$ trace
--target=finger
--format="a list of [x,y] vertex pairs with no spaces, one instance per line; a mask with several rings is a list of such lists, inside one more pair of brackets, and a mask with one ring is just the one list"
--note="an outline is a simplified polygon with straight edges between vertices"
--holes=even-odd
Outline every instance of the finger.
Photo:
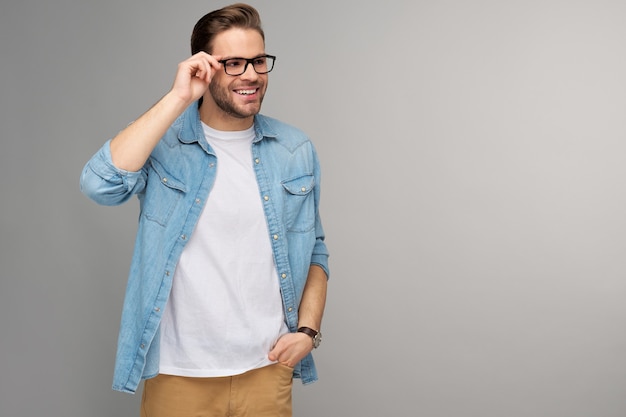
[[211,66],[208,60],[204,59],[200,59],[197,63],[197,68],[196,77],[208,83],[211,80],[212,76],[212,71]]
[[278,361],[283,351],[276,346],[269,352],[268,357],[269,359],[273,361]]
[[204,81],[209,82],[211,78],[211,71],[210,66],[206,61],[202,60],[199,65],[200,65],[200,70],[198,74],[198,78],[202,79]]
[[220,69],[221,65],[219,62],[220,59],[222,59],[221,56],[216,56],[206,53],[208,52],[201,51],[192,56],[191,59],[198,59],[203,62],[207,63],[207,69],[209,68]]
[[222,64],[218,61],[222,59],[222,57],[220,56],[207,55],[207,58],[211,66],[216,69],[220,69],[220,68]]

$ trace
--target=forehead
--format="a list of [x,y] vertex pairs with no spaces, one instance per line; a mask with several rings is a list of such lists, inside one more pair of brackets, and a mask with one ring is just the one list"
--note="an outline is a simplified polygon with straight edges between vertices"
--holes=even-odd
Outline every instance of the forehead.
[[232,28],[220,33],[215,36],[213,43],[212,54],[221,58],[238,57],[253,57],[264,53],[264,42],[260,33],[253,29]]

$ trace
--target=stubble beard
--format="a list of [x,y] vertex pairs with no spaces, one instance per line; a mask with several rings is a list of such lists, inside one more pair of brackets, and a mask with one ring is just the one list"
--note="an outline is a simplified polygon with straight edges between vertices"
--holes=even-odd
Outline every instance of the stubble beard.
[[[230,96],[230,90],[221,87],[216,83],[211,82],[209,85],[209,90],[214,101],[217,106],[228,115],[236,118],[243,119],[253,116],[259,113],[264,96],[265,95],[261,93],[258,103],[254,108],[249,110],[241,106],[236,105]],[[260,92],[263,86],[259,86],[259,90]]]

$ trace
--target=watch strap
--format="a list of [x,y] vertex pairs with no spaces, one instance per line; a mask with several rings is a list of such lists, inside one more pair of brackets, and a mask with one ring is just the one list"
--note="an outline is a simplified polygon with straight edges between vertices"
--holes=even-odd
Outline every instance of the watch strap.
[[298,333],[299,331],[308,335],[312,338],[315,338],[317,335],[318,333],[319,332],[311,328],[304,326],[297,328]]
[[306,334],[311,337],[312,340],[313,348],[318,348],[321,342],[321,334],[320,332],[308,327],[304,326],[301,327],[297,329],[297,331]]

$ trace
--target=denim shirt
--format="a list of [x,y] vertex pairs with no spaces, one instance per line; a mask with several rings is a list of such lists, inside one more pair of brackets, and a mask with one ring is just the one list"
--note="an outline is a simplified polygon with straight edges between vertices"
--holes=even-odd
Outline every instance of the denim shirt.
[[[120,327],[113,385],[113,390],[134,393],[141,380],[155,376],[159,370],[159,323],[168,299],[177,262],[194,229],[214,182],[219,162],[204,136],[197,107],[194,103],[171,126],[155,148],[140,172],[128,172],[113,165],[108,141],[88,162],[83,170],[80,181],[81,191],[100,205],[119,205],[136,194],[140,203],[139,223],[129,275]],[[252,145],[253,164],[259,188],[259,196],[263,205],[280,286],[286,324],[291,332],[296,332],[298,323],[298,310],[310,265],[319,265],[328,274],[328,253],[319,214],[320,180],[320,166],[313,144],[303,132],[277,120],[258,114],[254,120],[255,138]],[[317,381],[317,373],[312,356],[308,354],[294,369],[294,376],[306,384]]]

